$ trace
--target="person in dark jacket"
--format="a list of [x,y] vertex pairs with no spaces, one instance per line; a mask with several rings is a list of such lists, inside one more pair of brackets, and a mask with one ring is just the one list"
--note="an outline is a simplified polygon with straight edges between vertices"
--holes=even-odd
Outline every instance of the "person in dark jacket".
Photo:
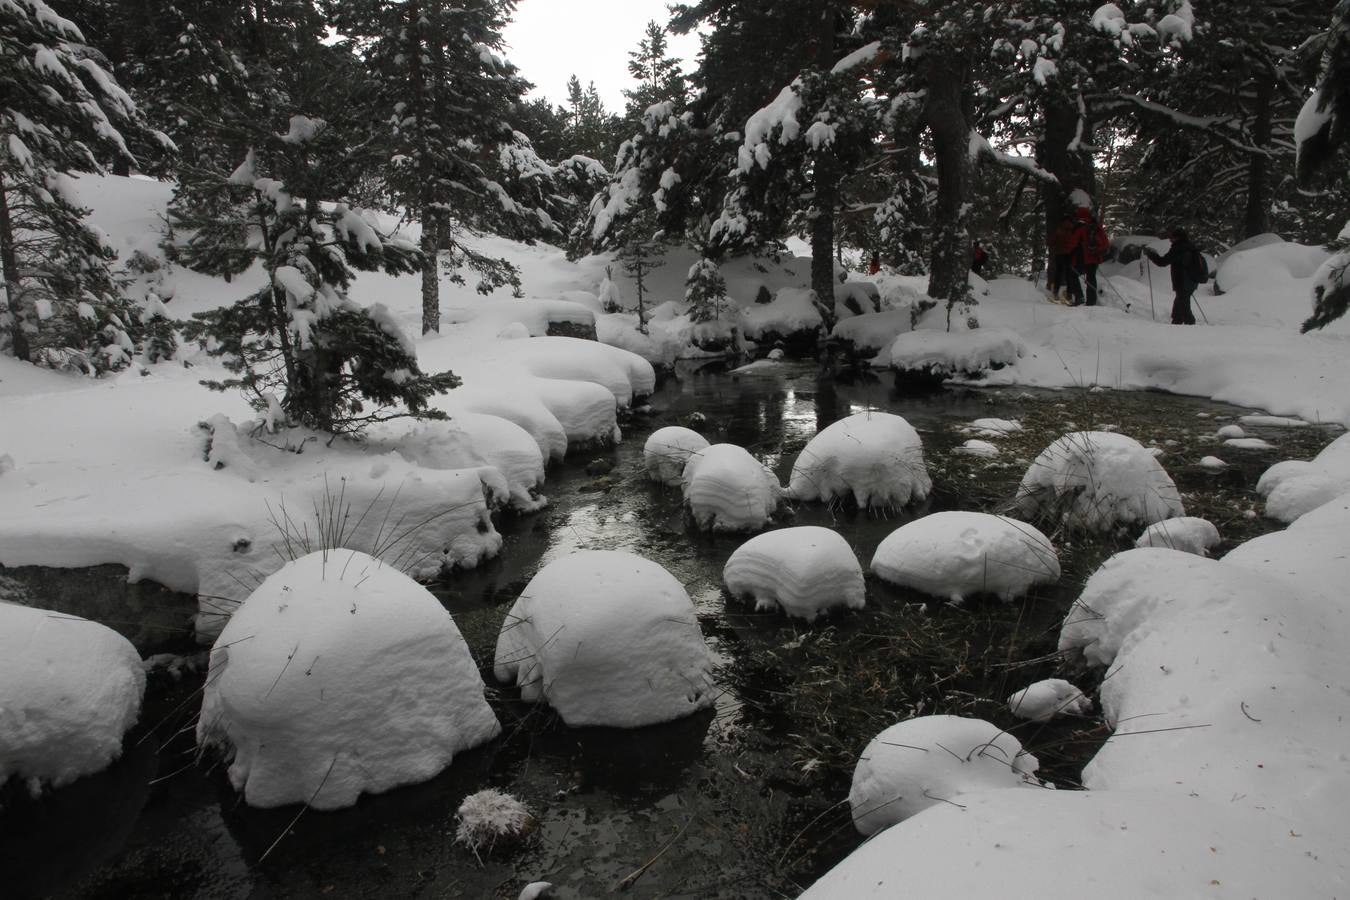
[[[1097,269],[1100,264],[1106,260],[1110,247],[1109,238],[1089,207],[1081,207],[1076,210],[1076,222],[1071,244],[1072,248],[1071,259],[1075,271],[1083,275],[1086,292],[1086,300],[1080,295],[1072,297],[1073,305],[1097,306],[1098,297]],[[1070,284],[1071,291],[1078,287],[1076,277]]]
[[1155,265],[1171,268],[1171,282],[1175,294],[1170,323],[1193,325],[1197,323],[1191,308],[1191,298],[1199,284],[1195,273],[1203,268],[1203,264],[1195,259],[1201,253],[1190,240],[1184,229],[1177,227],[1170,233],[1171,245],[1167,253],[1161,256],[1151,249],[1145,247],[1145,253]]
[[970,270],[977,274],[982,274],[982,270],[987,261],[988,257],[987,252],[983,249],[980,239],[975,239],[972,244],[971,259]]

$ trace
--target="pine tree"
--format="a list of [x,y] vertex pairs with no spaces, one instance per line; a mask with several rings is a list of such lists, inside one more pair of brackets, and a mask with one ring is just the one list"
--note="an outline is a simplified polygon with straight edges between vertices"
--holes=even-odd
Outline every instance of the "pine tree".
[[583,89],[578,78],[573,74],[569,79],[567,87],[568,94],[566,107],[562,111],[566,124],[564,135],[564,147],[568,155],[584,155],[605,164],[612,162],[620,128],[620,120],[607,111],[593,82]]
[[480,275],[479,290],[485,292],[506,284],[518,284],[514,270],[505,260],[487,257],[464,244],[464,230],[482,227],[526,237],[548,229],[549,222],[511,196],[500,180],[512,174],[501,169],[501,154],[507,153],[508,165],[525,160],[529,141],[520,142],[508,119],[526,87],[511,64],[499,56],[502,46],[501,31],[515,0],[468,0],[451,4],[438,0],[356,0],[333,5],[335,27],[353,41],[379,84],[378,109],[371,114],[388,123],[380,142],[386,159],[384,181],[392,197],[421,223],[423,332],[439,331],[439,251],[444,250],[455,280],[464,281],[457,267],[463,263]]
[[685,299],[688,304],[690,318],[692,322],[701,324],[720,320],[728,311],[726,282],[716,261],[703,255],[688,271],[685,284],[686,288]]
[[268,283],[260,291],[225,308],[195,315],[184,334],[190,339],[203,341],[235,377],[204,383],[216,390],[240,389],[255,409],[271,418],[279,408],[291,423],[334,433],[356,433],[371,423],[403,415],[439,418],[442,414],[426,406],[432,396],[457,386],[460,380],[450,372],[428,375],[420,371],[412,344],[383,305],[363,309],[345,294],[355,270],[383,270],[393,275],[420,269],[420,253],[411,243],[382,236],[338,195],[325,193],[333,159],[346,151],[346,139],[322,120],[292,116],[287,131],[250,150],[244,162],[223,180],[230,189],[242,193],[252,236],[252,252],[268,273]]
[[647,109],[655,103],[670,102],[677,113],[682,112],[686,101],[686,85],[679,61],[669,55],[665,28],[653,20],[648,22],[637,50],[629,52],[628,73],[638,83],[635,88],[622,91],[627,102],[626,118],[630,124],[636,124]]
[[143,128],[137,106],[100,63],[78,28],[40,0],[0,4],[0,123],[0,262],[7,299],[0,325],[10,351],[19,359],[95,372],[120,367],[130,360],[140,328],[140,310],[118,294],[108,266],[115,254],[85,221],[70,175],[103,171],[102,160],[132,158],[122,131]]

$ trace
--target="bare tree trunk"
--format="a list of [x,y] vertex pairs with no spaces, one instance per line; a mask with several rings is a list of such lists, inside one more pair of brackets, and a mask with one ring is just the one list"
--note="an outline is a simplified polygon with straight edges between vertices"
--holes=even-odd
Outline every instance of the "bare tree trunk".
[[[815,159],[813,176],[815,195],[809,215],[811,223],[811,286],[816,296],[817,307],[821,310],[827,328],[833,326],[834,294],[834,258],[835,212],[838,201],[840,176],[838,164],[833,148],[826,145],[818,151]],[[819,5],[815,54],[816,67],[827,70],[834,60],[835,17],[833,2],[824,2]]]
[[[1251,155],[1247,173],[1247,199],[1242,228],[1239,240],[1268,232],[1270,228],[1269,219],[1269,179],[1270,159],[1266,154],[1256,153]],[[1252,140],[1256,147],[1266,149],[1271,148],[1274,86],[1273,75],[1266,74],[1257,83],[1255,117]]]
[[419,247],[424,255],[421,272],[422,316],[422,333],[439,332],[439,246],[440,228],[438,224],[438,218],[424,211],[422,217],[422,233]]
[[932,135],[938,180],[937,194],[934,206],[933,237],[928,293],[933,298],[947,303],[949,310],[954,304],[966,301],[969,296],[969,263],[970,243],[966,225],[965,208],[969,198],[972,175],[972,164],[969,152],[970,131],[964,101],[965,83],[958,66],[934,60],[924,110],[924,119]]
[[420,245],[423,255],[421,274],[422,312],[422,333],[439,332],[439,271],[440,217],[437,211],[431,156],[427,143],[427,118],[429,114],[427,79],[424,62],[425,49],[421,0],[410,0],[407,5],[406,50],[413,115],[415,119],[413,155],[417,161],[419,184],[418,214],[422,225]]
[[1096,185],[1093,157],[1087,148],[1093,138],[1088,123],[1084,122],[1080,133],[1080,111],[1073,103],[1061,100],[1046,104],[1044,138],[1038,149],[1038,158],[1041,166],[1059,178],[1059,185],[1041,183],[1045,212],[1045,234],[1048,247],[1056,227],[1062,218],[1073,213],[1067,199],[1074,189],[1082,189],[1090,195],[1095,195]]
[[7,299],[7,306],[11,320],[11,345],[15,357],[26,362],[31,361],[31,348],[27,336],[23,330],[23,318],[20,303],[20,286],[13,228],[9,210],[8,197],[2,180],[0,180],[0,260]]

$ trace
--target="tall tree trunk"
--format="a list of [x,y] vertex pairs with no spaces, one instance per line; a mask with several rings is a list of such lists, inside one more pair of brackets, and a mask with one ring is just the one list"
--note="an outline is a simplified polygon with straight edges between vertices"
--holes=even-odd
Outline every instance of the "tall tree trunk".
[[405,53],[407,59],[412,111],[415,121],[412,152],[417,162],[419,185],[418,211],[422,226],[420,245],[423,255],[421,274],[422,312],[422,333],[439,332],[439,271],[440,217],[437,211],[432,162],[427,131],[429,110],[427,80],[424,59],[426,45],[423,38],[422,0],[411,0],[407,4],[406,44]]
[[965,214],[972,178],[972,164],[969,152],[970,132],[964,100],[965,80],[958,64],[933,60],[924,109],[924,120],[932,136],[938,180],[937,194],[934,206],[933,239],[928,292],[933,299],[947,302],[948,308],[969,298],[969,260],[970,246]]
[[1096,188],[1093,158],[1088,148],[1092,140],[1089,122],[1083,122],[1080,132],[1080,112],[1075,104],[1060,97],[1045,105],[1044,139],[1038,148],[1038,160],[1043,168],[1055,175],[1059,181],[1058,185],[1042,183],[1042,194],[1045,212],[1045,234],[1048,247],[1057,225],[1064,216],[1073,214],[1068,197],[1076,189],[1082,189],[1091,196],[1095,194]]
[[424,257],[421,272],[422,316],[422,333],[439,332],[439,260],[438,256],[441,230],[438,223],[438,217],[424,211],[422,215],[422,231],[420,247]]
[[7,299],[7,306],[11,320],[11,345],[15,357],[26,362],[31,361],[31,350],[28,338],[23,329],[23,318],[20,303],[20,285],[13,229],[4,182],[0,179],[0,262]]
[[[1269,179],[1270,159],[1265,153],[1251,154],[1247,174],[1247,199],[1242,229],[1239,240],[1268,232],[1270,228],[1269,219]],[[1271,149],[1273,111],[1274,77],[1272,73],[1264,73],[1257,84],[1252,141],[1258,148]]]
[[[832,147],[826,146],[817,151],[813,174],[815,197],[809,214],[811,223],[811,286],[816,295],[816,302],[829,328],[833,326],[834,294],[834,255],[835,211],[838,203],[840,175],[837,159]],[[819,3],[815,55],[815,66],[823,73],[828,72],[834,61],[835,13],[833,2]]]

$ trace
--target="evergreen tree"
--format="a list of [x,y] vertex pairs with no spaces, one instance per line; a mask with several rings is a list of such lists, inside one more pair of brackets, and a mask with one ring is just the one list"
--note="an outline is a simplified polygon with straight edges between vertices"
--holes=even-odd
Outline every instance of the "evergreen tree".
[[103,171],[100,159],[132,158],[122,131],[142,128],[135,103],[98,61],[79,29],[40,0],[0,4],[0,191],[0,265],[7,299],[0,324],[10,352],[20,359],[96,372],[121,366],[130,359],[140,327],[140,310],[118,295],[108,266],[115,254],[85,221],[70,175]]
[[225,308],[196,315],[184,332],[189,339],[202,340],[235,377],[204,383],[216,390],[240,389],[254,408],[273,421],[279,413],[292,423],[335,433],[354,433],[371,423],[402,415],[441,417],[426,406],[431,396],[459,385],[451,372],[429,375],[420,371],[412,344],[381,304],[364,309],[346,296],[354,270],[383,270],[394,275],[420,269],[420,253],[412,244],[382,236],[337,194],[331,193],[331,162],[347,149],[344,137],[322,120],[293,115],[286,134],[268,136],[232,173],[221,178],[223,189],[235,192],[247,213],[251,252],[268,273],[268,282],[260,291]]
[[648,22],[637,50],[629,52],[628,73],[638,83],[635,88],[622,91],[627,102],[626,118],[630,124],[636,124],[647,109],[655,103],[670,102],[677,113],[683,111],[686,99],[685,79],[678,60],[669,55],[665,28],[653,20]]
[[508,119],[527,84],[501,55],[501,33],[515,0],[468,0],[451,4],[438,0],[354,0],[330,5],[337,30],[352,39],[379,85],[378,117],[388,123],[380,142],[385,155],[385,183],[394,200],[421,222],[423,332],[439,331],[439,251],[444,249],[455,280],[464,280],[457,267],[465,265],[479,274],[479,290],[485,293],[505,284],[518,284],[514,270],[505,260],[486,257],[464,244],[465,229],[486,228],[528,237],[546,222],[511,197],[499,180],[502,151],[521,147]]
[[688,304],[691,321],[701,324],[720,320],[729,309],[726,297],[727,286],[716,261],[703,255],[688,271],[685,284],[686,288],[685,299]]
[[593,82],[583,89],[578,78],[572,74],[567,85],[568,94],[566,107],[561,110],[566,124],[564,143],[565,152],[569,155],[584,155],[607,165],[613,160],[620,130],[620,120],[607,111]]

